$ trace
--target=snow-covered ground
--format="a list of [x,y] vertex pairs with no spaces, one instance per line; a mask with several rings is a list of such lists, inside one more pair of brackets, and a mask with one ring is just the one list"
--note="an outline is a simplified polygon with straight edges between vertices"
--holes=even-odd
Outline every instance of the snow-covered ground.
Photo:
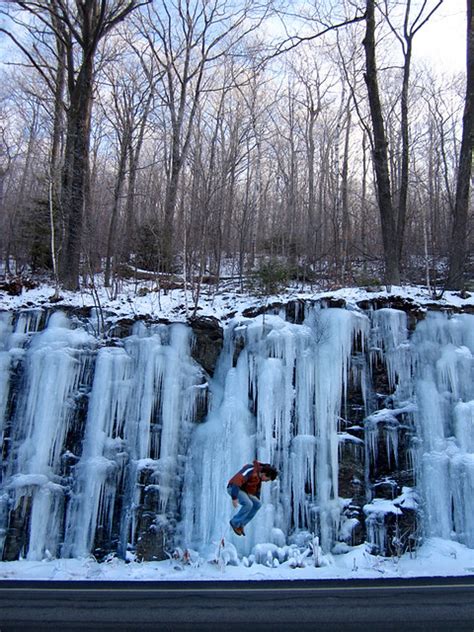
[[[79,292],[61,291],[59,301],[52,285],[43,282],[35,289],[24,289],[19,296],[11,296],[0,290],[0,310],[13,310],[53,306],[101,308],[105,313],[112,312],[116,318],[147,317],[154,319],[167,319],[171,321],[183,321],[194,313],[194,302],[191,290],[175,289],[156,291],[156,283],[151,281],[131,282],[122,282],[119,292],[112,294],[111,290],[103,287],[99,281],[94,289],[84,289]],[[290,287],[282,294],[262,297],[246,291],[240,291],[237,283],[231,281],[223,285],[217,293],[213,286],[203,286],[195,315],[202,316],[213,316],[221,320],[237,315],[246,309],[258,307],[262,305],[293,300],[322,300],[331,298],[345,300],[349,306],[363,300],[386,299],[393,297],[399,297],[410,300],[421,306],[435,305],[439,308],[474,308],[474,294],[470,294],[467,298],[461,298],[457,292],[445,292],[441,298],[433,299],[432,293],[426,288],[419,286],[393,286],[390,292],[386,289],[349,287],[326,291],[316,291],[299,287]]]
[[[94,558],[80,559],[55,559],[40,561],[17,561],[0,563],[0,580],[61,580],[65,581],[90,580],[182,581],[281,580],[368,579],[474,575],[474,550],[454,542],[434,538],[427,541],[412,555],[406,554],[399,558],[384,558],[368,554],[363,544],[343,554],[322,556],[318,559],[321,566],[315,567],[315,561],[311,553],[305,557],[293,557],[280,564],[277,557],[263,563],[252,562],[252,557],[237,561],[235,549],[231,542],[224,542],[224,548],[216,543],[214,552],[206,560],[191,551],[189,560],[174,559],[158,562],[125,562],[114,557],[100,564]],[[261,557],[271,550],[275,556],[279,553],[270,545],[261,544],[256,554]]]

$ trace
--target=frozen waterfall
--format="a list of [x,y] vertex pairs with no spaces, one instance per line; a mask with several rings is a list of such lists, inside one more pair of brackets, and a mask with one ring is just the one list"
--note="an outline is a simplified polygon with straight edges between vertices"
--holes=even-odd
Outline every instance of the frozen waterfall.
[[[426,536],[455,539],[474,549],[474,315],[429,312],[424,319],[409,327],[406,313],[389,307],[376,310],[327,308],[307,303],[294,323],[283,312],[233,319],[224,328],[224,343],[212,376],[199,363],[192,326],[184,324],[149,324],[139,321],[122,337],[98,336],[90,320],[37,310],[0,314],[0,434],[2,441],[0,504],[0,543],[2,559],[97,556],[136,554],[141,559],[163,558],[176,546],[207,552],[223,538],[231,538],[241,555],[249,555],[256,545],[267,542],[279,544],[317,535],[324,551],[342,552],[362,540],[382,554],[392,554]],[[255,459],[273,463],[280,473],[276,481],[262,485],[262,508],[241,539],[231,534],[228,523],[234,511],[226,490],[227,481],[242,465]]]

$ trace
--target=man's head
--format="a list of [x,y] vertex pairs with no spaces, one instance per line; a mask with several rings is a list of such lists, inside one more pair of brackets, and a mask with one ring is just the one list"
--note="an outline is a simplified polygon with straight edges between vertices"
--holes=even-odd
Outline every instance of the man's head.
[[278,471],[272,465],[268,464],[263,464],[261,467],[260,472],[260,476],[261,480],[265,482],[270,480],[272,481],[276,479],[278,475]]

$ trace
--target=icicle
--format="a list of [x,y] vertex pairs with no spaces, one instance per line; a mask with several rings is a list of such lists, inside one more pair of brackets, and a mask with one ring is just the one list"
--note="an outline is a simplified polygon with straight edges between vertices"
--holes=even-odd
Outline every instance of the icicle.
[[110,533],[114,502],[116,478],[118,470],[116,462],[111,458],[113,451],[111,441],[122,433],[125,420],[126,404],[131,388],[131,381],[133,365],[124,349],[104,348],[99,351],[90,398],[82,456],[76,468],[76,485],[68,513],[63,553],[65,557],[71,556],[86,557],[91,551],[99,516],[106,532]]
[[293,514],[293,521],[296,529],[307,528],[311,523],[311,517],[310,513],[312,505],[315,503],[316,489],[315,471],[316,451],[316,437],[312,435],[305,435],[299,434],[294,437],[291,450],[289,479],[290,477],[292,500],[294,509]]
[[449,539],[452,531],[451,514],[451,494],[449,476],[449,457],[445,452],[434,452],[425,453],[422,458],[422,475],[421,473],[423,495],[425,500],[425,526],[429,535]]
[[9,353],[7,352],[0,351],[0,440],[3,445],[3,433],[5,422],[5,417],[8,400],[10,379],[11,357]]
[[405,313],[399,310],[388,308],[384,308],[372,312],[372,316],[373,326],[371,334],[372,338],[372,357],[377,358],[384,361],[387,367],[387,371],[389,380],[389,386],[393,389],[397,384],[400,375],[406,375],[410,368],[410,364],[407,325],[407,317]]
[[474,548],[474,454],[472,453],[458,453],[453,456],[450,462],[450,484],[453,496],[453,525],[456,539],[471,548]]
[[474,547],[474,506],[472,502],[474,491],[474,385],[472,379],[474,368],[474,316],[465,314],[449,318],[443,314],[428,314],[427,318],[417,326],[412,342],[414,348],[415,390],[417,401],[416,421],[421,441],[419,448],[419,482],[424,498],[424,525],[427,535],[456,539],[470,547]]
[[15,334],[21,335],[24,334],[34,333],[38,331],[44,314],[43,310],[39,309],[34,309],[30,310],[23,310],[18,312],[15,325]]
[[455,416],[455,431],[457,440],[460,448],[463,452],[474,453],[474,400],[465,403],[461,402],[456,405],[454,410]]
[[473,363],[473,356],[468,348],[464,346],[455,347],[453,344],[448,344],[442,348],[436,367],[437,369],[437,379],[438,387],[441,393],[449,392],[455,402],[461,399],[468,398],[472,388],[472,384],[471,367]]
[[[26,353],[25,366],[25,382],[12,433],[12,448],[7,465],[7,472],[16,482],[16,496],[32,495],[32,502],[28,559],[41,559],[46,550],[56,555],[63,521],[64,488],[56,484],[56,479],[60,477],[62,464],[61,457],[65,449],[66,438],[74,416],[73,400],[80,388],[90,351],[96,343],[83,329],[70,329],[68,320],[63,313],[56,313],[50,318],[47,329],[34,337]],[[17,487],[22,475],[36,477],[41,483],[31,488],[26,480],[23,491]],[[30,326],[25,323],[25,330]]]

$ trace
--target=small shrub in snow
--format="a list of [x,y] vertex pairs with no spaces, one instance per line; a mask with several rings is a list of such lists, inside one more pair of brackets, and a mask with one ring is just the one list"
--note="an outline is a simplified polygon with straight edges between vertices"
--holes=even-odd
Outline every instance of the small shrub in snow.
[[336,555],[343,554],[347,553],[352,550],[352,547],[350,546],[345,542],[337,542],[332,549],[332,553]]
[[187,548],[183,550],[179,547],[176,547],[171,553],[166,551],[166,553],[170,560],[171,565],[173,566],[174,570],[183,570],[185,566],[190,566],[195,568],[199,567],[201,563],[201,559],[198,552]]
[[299,532],[292,534],[288,540],[290,545],[294,545],[299,548],[303,548],[307,546],[309,542],[313,539],[314,535],[308,531],[299,531]]
[[234,545],[222,538],[219,543],[216,551],[214,556],[209,561],[210,563],[217,564],[222,571],[227,565],[238,566],[239,564],[239,560],[237,551]]

